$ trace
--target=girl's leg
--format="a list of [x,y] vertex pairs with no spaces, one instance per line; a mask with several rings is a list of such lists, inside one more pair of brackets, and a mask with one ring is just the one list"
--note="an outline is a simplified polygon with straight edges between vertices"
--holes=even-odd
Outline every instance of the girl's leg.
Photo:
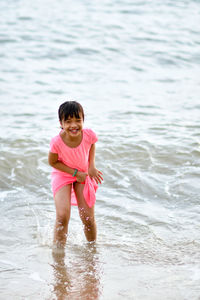
[[54,201],[55,199],[56,215],[56,220],[54,234],[54,244],[59,247],[64,247],[66,243],[66,238],[68,231],[68,225],[70,217],[71,209],[71,184],[65,186],[58,190],[58,191],[55,196]]
[[88,207],[83,195],[84,184],[83,184],[76,182],[74,185],[74,190],[76,194],[78,204],[79,212],[80,217],[84,226],[84,232],[86,237],[88,241],[95,241],[96,239],[97,232],[96,231],[96,225],[94,213],[94,205],[92,208]]

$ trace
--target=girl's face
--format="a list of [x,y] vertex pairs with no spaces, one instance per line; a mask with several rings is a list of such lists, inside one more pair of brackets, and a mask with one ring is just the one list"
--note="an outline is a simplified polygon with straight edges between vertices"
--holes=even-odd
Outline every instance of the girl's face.
[[73,138],[80,137],[78,136],[82,134],[83,124],[83,118],[81,113],[79,114],[80,118],[76,118],[75,116],[71,117],[69,116],[67,120],[64,120],[64,119],[60,122],[61,126],[65,132],[68,136],[68,137]]

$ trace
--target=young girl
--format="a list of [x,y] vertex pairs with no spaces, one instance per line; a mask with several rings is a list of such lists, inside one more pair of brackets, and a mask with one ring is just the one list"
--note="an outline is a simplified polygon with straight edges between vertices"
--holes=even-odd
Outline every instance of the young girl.
[[94,213],[95,193],[99,183],[101,183],[103,179],[102,174],[95,166],[95,144],[97,140],[96,134],[90,129],[83,129],[84,113],[82,106],[75,101],[66,101],[59,108],[58,113],[60,124],[62,129],[59,134],[52,139],[50,145],[50,150],[48,159],[49,163],[53,168],[52,173],[52,188],[55,202],[56,212],[56,219],[54,235],[54,244],[59,247],[63,247],[65,246],[71,209],[71,205],[78,205],[79,210],[79,214],[84,226],[84,232],[88,241],[96,241],[96,226]]

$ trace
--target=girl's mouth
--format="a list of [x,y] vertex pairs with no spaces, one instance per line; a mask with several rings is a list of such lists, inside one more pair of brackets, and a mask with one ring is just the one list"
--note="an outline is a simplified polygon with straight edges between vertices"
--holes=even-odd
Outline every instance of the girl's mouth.
[[80,130],[76,129],[69,129],[69,131],[73,134],[75,134]]

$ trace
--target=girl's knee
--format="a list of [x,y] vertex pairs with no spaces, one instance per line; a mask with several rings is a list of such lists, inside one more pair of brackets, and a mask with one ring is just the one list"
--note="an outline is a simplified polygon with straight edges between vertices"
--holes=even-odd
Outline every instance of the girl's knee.
[[93,217],[89,216],[85,216],[81,218],[84,225],[88,227],[93,227],[95,224],[95,218],[92,216]]
[[57,223],[61,225],[62,226],[66,226],[69,222],[69,217],[70,219],[69,214],[63,213],[63,212],[61,213],[57,213],[56,219]]

